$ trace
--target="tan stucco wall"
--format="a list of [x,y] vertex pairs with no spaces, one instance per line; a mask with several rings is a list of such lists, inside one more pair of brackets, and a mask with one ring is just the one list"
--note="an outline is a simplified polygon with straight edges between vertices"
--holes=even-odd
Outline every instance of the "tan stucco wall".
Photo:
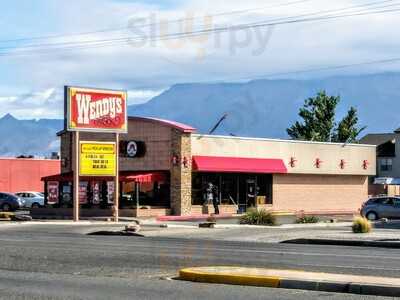
[[356,212],[367,199],[368,195],[368,183],[367,176],[361,176],[313,175],[279,174],[273,174],[273,210],[283,210],[313,212]]
[[[353,175],[375,175],[376,171],[376,150],[375,146],[365,145],[322,143],[306,142],[282,140],[260,139],[196,135],[192,135],[192,155],[218,156],[281,159],[284,161],[289,173],[304,174],[330,174]],[[296,165],[293,169],[289,164],[291,156],[297,160]],[[315,163],[317,158],[323,161],[320,168],[316,168]],[[340,169],[340,161],[343,159],[347,162],[344,169]],[[364,159],[370,162],[366,170],[362,167]]]

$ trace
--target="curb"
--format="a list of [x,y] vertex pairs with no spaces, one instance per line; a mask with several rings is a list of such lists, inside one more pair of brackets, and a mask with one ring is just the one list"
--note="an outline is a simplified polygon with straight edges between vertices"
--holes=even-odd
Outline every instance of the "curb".
[[196,271],[192,269],[182,269],[179,273],[179,279],[196,282],[225,284],[238,285],[256,286],[265,287],[278,288],[280,284],[281,279],[279,277],[269,276],[262,276],[240,275],[235,275],[225,274],[223,275],[211,273]]
[[324,245],[343,246],[366,247],[372,247],[389,248],[400,249],[400,239],[399,242],[383,241],[374,241],[368,240],[370,241],[360,240],[345,240],[323,239],[312,239],[303,238],[297,239],[282,241],[281,243],[288,244],[296,244],[319,245]]
[[237,215],[229,214],[209,215],[201,214],[198,215],[176,216],[160,216],[155,219],[158,221],[164,222],[169,221],[199,221],[206,220],[210,217],[214,217],[216,219],[228,219],[237,218],[239,217]]
[[274,230],[291,229],[302,229],[325,228],[348,227],[349,227],[353,224],[350,222],[342,222],[338,223],[327,223],[305,224],[286,224],[273,226],[267,225],[259,225],[237,224],[216,224],[216,228],[226,229],[245,228],[255,228],[270,229]]
[[[234,274],[233,272],[229,273],[207,272],[203,270],[205,268],[188,268],[180,270],[178,279],[186,281],[206,283],[251,286],[274,288],[292,289],[327,292],[340,293],[345,293],[363,295],[398,297],[400,294],[400,286],[386,284],[361,283],[357,283],[345,281],[338,282],[338,281],[306,279],[292,279],[279,276],[273,276],[253,275],[249,273],[245,274]],[[308,277],[306,273],[304,277]]]

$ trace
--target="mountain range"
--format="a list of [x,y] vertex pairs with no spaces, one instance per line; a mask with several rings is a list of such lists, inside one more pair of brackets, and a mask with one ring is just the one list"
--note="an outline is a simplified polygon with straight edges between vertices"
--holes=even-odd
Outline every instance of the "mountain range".
[[[342,117],[351,105],[358,109],[360,121],[360,126],[368,126],[364,133],[379,132],[390,132],[399,127],[398,112],[400,108],[400,73],[385,73],[379,74],[331,77],[322,79],[296,80],[286,79],[266,80],[255,80],[243,83],[198,83],[178,84],[174,86],[143,104],[129,106],[128,111],[129,115],[154,117],[168,119],[188,124],[197,128],[199,132],[206,133],[225,115],[226,117],[214,134],[278,138],[287,138],[286,129],[298,118],[297,114],[305,99],[314,95],[321,90],[325,90],[328,94],[341,96],[341,102],[338,107],[337,118]],[[19,120],[8,114],[0,119],[0,156],[30,155],[43,156],[60,149],[56,132],[62,129],[63,121],[46,119],[36,120]]]

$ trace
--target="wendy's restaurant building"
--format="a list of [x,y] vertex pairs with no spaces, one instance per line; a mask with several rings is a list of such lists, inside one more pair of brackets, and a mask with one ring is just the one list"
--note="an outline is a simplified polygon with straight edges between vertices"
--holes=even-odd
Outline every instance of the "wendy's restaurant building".
[[[376,174],[376,147],[372,145],[325,143],[196,134],[196,128],[175,122],[153,118],[128,117],[128,133],[120,135],[119,183],[120,187],[120,216],[195,215],[213,213],[213,206],[207,194],[207,189],[212,183],[214,196],[218,200],[221,213],[232,214],[245,211],[249,207],[264,208],[269,210],[299,212],[314,214],[349,214],[357,212],[368,196],[368,177]],[[76,156],[73,133],[66,131],[58,133],[61,139],[61,174],[44,177],[47,203],[48,208],[68,209],[72,205],[74,162]],[[113,203],[113,178],[103,177],[80,177],[79,197],[82,215],[111,215],[111,207]],[[82,132],[79,139],[86,141],[113,141],[114,134]]]

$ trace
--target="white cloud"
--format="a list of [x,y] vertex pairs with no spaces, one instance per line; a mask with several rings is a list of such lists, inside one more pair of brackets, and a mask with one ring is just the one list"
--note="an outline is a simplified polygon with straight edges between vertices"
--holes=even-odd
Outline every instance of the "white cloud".
[[0,115],[3,115],[7,113],[11,113],[16,117],[25,119],[46,118],[61,118],[63,114],[63,100],[62,91],[57,91],[53,88],[48,89],[36,92],[27,92],[16,95],[0,96]]
[[[29,92],[18,95],[0,96],[0,116],[10,113],[16,117],[24,119],[53,118],[63,118],[63,91],[54,88],[50,88],[45,90],[33,92]],[[160,94],[164,91],[162,90],[137,89],[139,90],[128,90],[128,105],[145,103],[152,98]]]
[[[394,29],[400,25],[400,18],[395,14],[366,16],[330,21],[275,26],[270,32],[265,28],[252,29],[245,32],[230,32],[201,39],[186,39],[177,41],[161,41],[140,46],[129,43],[116,43],[112,46],[93,48],[76,51],[55,52],[49,55],[10,57],[8,61],[19,71],[14,81],[8,82],[7,95],[0,95],[0,113],[16,111],[18,116],[61,116],[63,84],[124,89],[129,91],[130,104],[144,102],[172,84],[181,82],[209,81],[222,79],[231,80],[260,75],[365,61],[395,56],[400,43]],[[366,2],[349,0],[327,1],[311,0],[302,4],[271,8],[267,7],[289,2],[285,0],[249,0],[245,1],[231,0],[228,7],[225,0],[193,0],[178,2],[175,7],[162,6],[156,3],[101,0],[71,1],[58,7],[59,21],[65,32],[82,32],[113,27],[127,28],[140,18],[145,18],[149,23],[188,17],[192,11],[195,17],[202,17],[193,28],[198,29],[204,25],[203,16],[216,13],[261,7],[246,14],[230,14],[213,18],[212,26],[248,23],[264,20],[269,20],[312,12],[347,7]],[[98,39],[118,38],[129,34],[137,37],[131,28],[112,33],[73,37],[62,40],[70,43]],[[375,65],[334,72],[369,72],[399,69],[397,64],[389,65]],[[22,90],[32,90],[40,92],[27,93],[26,97],[15,96]],[[176,25],[163,32],[184,31]],[[325,72],[316,75],[336,74]]]
[[139,104],[144,103],[155,97],[159,95],[164,91],[162,90],[129,90],[128,93],[128,104],[130,105],[135,104]]

